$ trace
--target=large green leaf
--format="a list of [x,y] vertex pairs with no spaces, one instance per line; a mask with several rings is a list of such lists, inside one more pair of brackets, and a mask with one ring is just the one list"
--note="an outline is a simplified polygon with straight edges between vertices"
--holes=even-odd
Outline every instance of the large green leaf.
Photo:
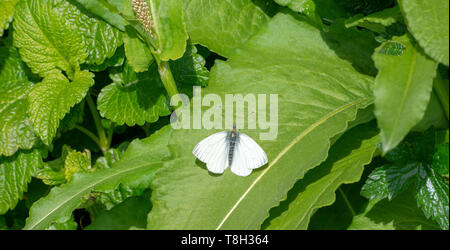
[[307,229],[310,218],[315,211],[319,208],[333,204],[336,196],[335,192],[340,185],[356,182],[360,179],[365,165],[371,161],[380,140],[377,130],[373,124],[362,125],[348,131],[336,142],[330,150],[327,160],[319,166],[307,173],[304,178],[297,182],[293,189],[289,191],[287,200],[282,203],[279,208],[275,209],[271,212],[279,215],[270,221],[266,229]]
[[198,43],[207,47],[211,50],[223,56],[227,57],[231,56],[234,49],[239,47],[243,44],[265,24],[268,20],[268,16],[261,10],[250,0],[230,0],[226,1],[220,0],[184,0],[184,19],[186,23],[186,28],[190,38],[193,43]]
[[3,31],[7,29],[12,19],[14,12],[14,8],[18,1],[19,0],[0,0],[0,6],[2,6],[2,8],[0,10],[0,38],[3,34]]
[[14,208],[19,200],[22,199],[23,194],[27,189],[28,184],[38,168],[42,166],[42,157],[39,149],[32,149],[34,150],[19,151],[11,157],[0,156],[0,214],[4,214],[10,209]]
[[437,63],[430,59],[414,46],[407,35],[395,38],[394,41],[402,44],[406,48],[400,56],[378,53],[384,44],[375,52],[374,57],[375,64],[379,71],[375,81],[376,82],[374,90],[375,102],[375,112],[381,132],[383,147],[383,151],[386,152],[397,146],[400,142],[408,133],[423,117],[430,99],[434,77],[436,76]]
[[168,141],[171,131],[168,127],[159,131],[150,137],[144,140],[136,140],[132,142],[122,159],[110,168],[97,171],[90,173],[78,173],[74,175],[71,181],[66,184],[53,188],[47,196],[34,203],[30,210],[30,215],[28,218],[24,229],[43,229],[56,222],[63,222],[70,218],[72,211],[82,204],[84,198],[92,191],[101,192],[115,189],[120,183],[124,183],[133,187],[148,187],[149,183],[153,178],[155,171],[162,166],[162,160],[170,155],[167,146]]
[[428,54],[435,60],[448,66],[449,64],[449,0],[429,0],[425,1],[417,0],[398,0],[399,4],[405,16],[410,31],[418,41],[421,46],[425,51]]
[[12,156],[19,148],[26,149],[30,149],[35,143],[37,138],[34,133],[29,123],[27,112],[28,103],[26,98],[27,94],[31,89],[33,85],[28,79],[26,72],[26,67],[22,61],[16,49],[10,45],[5,47],[0,47],[0,61],[2,65],[0,68],[0,155]]
[[160,59],[164,61],[175,60],[183,56],[186,47],[188,35],[185,26],[183,18],[183,0],[145,0],[150,3],[151,15],[153,19],[154,29],[159,48],[158,54]]
[[[130,26],[126,26],[126,29],[124,33],[124,43],[125,53],[129,64],[135,72],[143,72],[148,70],[150,66],[154,61],[154,59],[148,46],[139,36],[136,30]],[[135,14],[131,4],[131,0],[125,0],[122,12],[126,15],[131,16],[135,16]]]
[[70,110],[70,108],[77,104],[84,98],[87,93],[89,88],[94,85],[94,76],[92,73],[85,71],[80,71],[75,73],[73,81],[70,82],[63,74],[57,73],[47,76],[43,81],[33,86],[33,88],[28,95],[29,107],[28,112],[33,128],[45,144],[49,145],[56,134],[60,121]]
[[160,116],[166,116],[170,114],[170,109],[168,100],[165,94],[165,91],[160,80],[155,67],[147,72],[139,74],[134,73],[130,66],[125,64],[120,81],[117,81],[103,88],[98,98],[98,108],[101,115],[111,120],[120,125],[126,124],[133,127],[135,124],[142,125],[146,122],[154,122],[158,120]]
[[407,192],[405,192],[390,201],[388,199],[378,200],[371,200],[362,213],[361,213],[354,217],[352,223],[348,228],[352,230],[410,230],[417,229],[436,230],[440,228],[432,221],[427,219],[422,212],[417,206],[416,200],[414,199],[413,188],[412,188]]
[[[371,101],[371,85],[373,79],[357,72],[349,62],[341,59],[328,47],[319,30],[304,22],[284,14],[279,14],[241,49],[226,62],[218,61],[211,73],[209,86],[203,92],[218,94],[223,101],[224,94],[278,94],[278,137],[274,140],[260,141],[257,136],[261,130],[241,130],[256,139],[268,155],[269,164],[245,178],[234,175],[228,170],[222,175],[212,175],[194,157],[192,150],[197,142],[215,131],[202,129],[176,130],[170,141],[170,147],[176,159],[167,163],[167,167],[159,171],[152,185],[154,206],[148,217],[148,227],[152,229],[166,229],[170,228],[185,229],[252,229],[259,228],[266,217],[270,208],[278,204],[299,178],[326,158],[331,138],[345,130],[348,122],[354,119],[358,108],[367,106]],[[233,102],[222,103],[220,109],[232,108]]]
[[61,0],[20,0],[16,7],[14,26],[14,45],[19,48],[20,55],[34,73],[44,76],[63,70],[71,77],[79,65],[84,62],[88,55],[82,38],[75,27],[69,25],[66,19],[52,4]]

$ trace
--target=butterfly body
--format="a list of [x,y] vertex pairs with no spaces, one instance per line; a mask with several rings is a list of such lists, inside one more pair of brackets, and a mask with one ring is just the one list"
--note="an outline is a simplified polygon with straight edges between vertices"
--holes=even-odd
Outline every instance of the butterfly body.
[[268,161],[267,157],[263,149],[251,138],[247,135],[237,131],[234,127],[233,130],[219,132],[209,136],[198,143],[192,152],[198,159],[206,164],[209,171],[213,173],[220,174],[224,172],[226,168],[230,167],[232,172],[240,176],[249,176],[253,170],[266,164]]

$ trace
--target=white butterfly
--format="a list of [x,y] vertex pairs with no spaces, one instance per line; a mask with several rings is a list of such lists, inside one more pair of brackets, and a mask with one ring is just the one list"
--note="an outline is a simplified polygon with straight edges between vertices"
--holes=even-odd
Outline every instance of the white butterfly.
[[249,176],[253,170],[266,164],[268,161],[266,154],[262,148],[251,138],[245,134],[238,132],[235,128],[231,131],[224,131],[213,134],[199,142],[193,150],[193,154],[202,162],[206,163],[208,169],[211,173],[222,174],[228,166],[233,173],[239,176]]

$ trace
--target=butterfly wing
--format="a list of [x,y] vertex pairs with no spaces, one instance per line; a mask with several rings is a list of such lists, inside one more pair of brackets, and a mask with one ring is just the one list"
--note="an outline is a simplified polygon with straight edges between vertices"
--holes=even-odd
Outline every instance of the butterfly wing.
[[266,154],[262,148],[251,138],[243,133],[239,133],[239,139],[236,144],[233,155],[233,161],[231,165],[231,171],[237,175],[242,176],[247,176],[255,169],[267,164],[268,160]]
[[218,174],[222,174],[227,167],[228,145],[227,139],[228,131],[223,131],[214,134],[204,139],[197,144],[193,151],[193,153],[198,159],[206,164],[209,171]]

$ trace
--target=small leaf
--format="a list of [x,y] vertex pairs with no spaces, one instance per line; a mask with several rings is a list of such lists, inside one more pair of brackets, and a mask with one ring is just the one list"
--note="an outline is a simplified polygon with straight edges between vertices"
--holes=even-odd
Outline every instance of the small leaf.
[[135,124],[142,125],[146,122],[154,122],[158,120],[160,116],[166,116],[170,114],[170,110],[168,100],[165,94],[165,91],[154,67],[147,72],[141,74],[137,74],[132,71],[129,65],[126,64],[123,68],[123,75],[120,82],[115,82],[103,88],[98,97],[98,107],[100,114],[106,118],[111,120],[119,125],[126,124],[133,127]]
[[12,156],[8,157],[0,156],[0,214],[6,213],[9,209],[13,209],[17,204],[18,201],[23,198],[23,194],[27,189],[28,184],[31,180],[31,177],[35,174],[36,170],[42,166],[42,157],[39,149],[34,149],[32,150],[21,150],[17,152]]
[[373,171],[369,176],[366,182],[361,191],[361,195],[371,200],[376,199],[382,199],[387,198],[390,200],[409,187],[411,183],[413,183],[416,178],[418,167],[418,163],[411,163],[403,166],[399,166],[388,164],[378,168]]
[[53,188],[47,196],[34,203],[30,210],[24,229],[45,229],[53,223],[60,223],[68,220],[72,216],[72,211],[81,205],[84,197],[88,195],[92,192],[101,192],[114,189],[121,183],[128,185],[135,188],[144,188],[148,187],[153,178],[155,171],[162,167],[162,160],[170,155],[167,146],[169,137],[171,133],[170,126],[160,130],[147,139],[133,141],[124,155],[122,159],[109,169],[105,169],[93,172],[75,174],[69,183]]
[[192,86],[199,86],[206,87],[208,83],[209,77],[209,72],[205,65],[206,61],[201,55],[197,53],[197,48],[189,44],[183,57],[175,61],[170,61],[170,67],[175,80],[178,86],[179,91],[183,93],[192,93]]
[[86,71],[75,72],[74,80],[70,83],[65,76],[59,73],[50,75],[41,82],[35,85],[28,95],[29,105],[28,113],[34,129],[41,138],[43,142],[47,145],[51,143],[55,135],[61,119],[70,111],[70,108],[77,104],[84,98],[87,93],[89,88],[94,85],[93,74]]
[[357,26],[364,27],[376,32],[380,33],[385,32],[387,27],[399,21],[402,21],[402,16],[399,6],[394,7],[385,9],[379,12],[373,13],[367,16],[363,16],[362,14],[357,15],[347,20],[345,26],[348,28]]
[[[430,97],[434,78],[436,74],[437,64],[422,53],[412,44],[407,35],[395,38],[393,42],[399,42],[405,46],[405,50],[401,56],[395,56],[378,53],[374,53],[374,59],[376,66],[379,70],[376,80],[374,91],[375,101],[375,113],[381,133],[383,145],[383,150],[385,153],[397,146],[414,126],[422,119],[426,110]],[[380,46],[381,50],[385,44]]]
[[153,19],[154,29],[159,48],[157,52],[159,54],[159,58],[163,61],[175,60],[182,57],[186,48],[186,41],[188,37],[183,18],[183,0],[149,0],[150,6],[151,16]]
[[399,0],[398,2],[403,12],[407,22],[408,28],[413,35],[427,54],[437,61],[446,65],[449,66],[449,0],[429,0],[425,1],[419,0]]
[[417,195],[416,193],[418,207],[422,208],[424,213],[427,218],[431,218],[438,223],[443,230],[449,230],[449,184],[431,168],[426,165],[422,165],[419,169],[417,187]]
[[207,47],[211,50],[223,56],[227,57],[231,56],[234,49],[240,47],[268,21],[269,17],[250,0],[232,0],[228,1],[218,0],[184,0],[184,18],[189,36],[192,42],[196,44],[198,43]]

